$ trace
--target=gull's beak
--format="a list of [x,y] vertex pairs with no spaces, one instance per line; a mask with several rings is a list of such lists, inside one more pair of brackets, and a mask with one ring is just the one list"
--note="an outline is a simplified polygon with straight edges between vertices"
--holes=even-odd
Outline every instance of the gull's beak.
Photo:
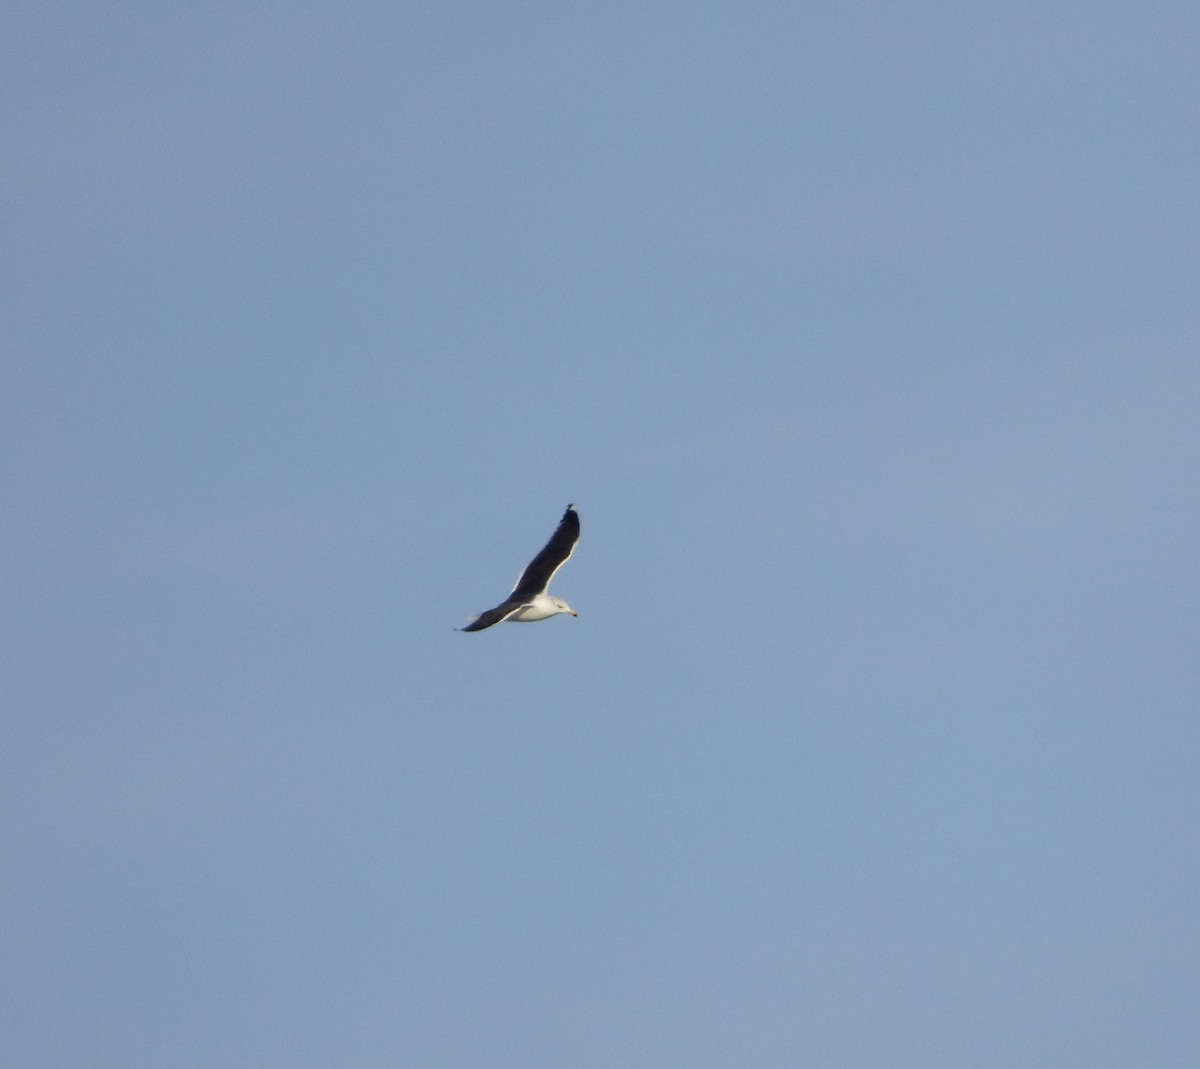
[[571,615],[574,617],[578,618],[578,614],[575,610],[571,610]]

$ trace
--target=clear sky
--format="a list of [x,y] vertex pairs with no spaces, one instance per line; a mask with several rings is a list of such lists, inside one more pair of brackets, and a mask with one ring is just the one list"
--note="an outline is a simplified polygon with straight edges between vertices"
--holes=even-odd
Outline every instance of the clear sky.
[[[1180,1067],[1200,1050],[1200,13],[1194,3],[451,3],[9,4],[0,33],[2,180],[0,927],[0,1046],[19,1069],[742,1067]],[[462,635],[452,629],[501,599],[572,500],[584,534],[553,587],[580,615]]]

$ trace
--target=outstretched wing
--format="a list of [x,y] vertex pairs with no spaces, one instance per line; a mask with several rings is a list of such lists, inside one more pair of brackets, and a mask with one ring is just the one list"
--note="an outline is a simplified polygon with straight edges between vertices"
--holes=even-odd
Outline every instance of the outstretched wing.
[[501,622],[521,608],[526,603],[519,599],[508,599],[504,603],[477,616],[473,622],[459,630],[466,632],[473,632],[482,630]]
[[545,592],[553,576],[572,554],[580,535],[580,522],[573,504],[569,504],[556,530],[547,543],[526,568],[518,580],[505,604],[517,603],[517,607],[537,594]]

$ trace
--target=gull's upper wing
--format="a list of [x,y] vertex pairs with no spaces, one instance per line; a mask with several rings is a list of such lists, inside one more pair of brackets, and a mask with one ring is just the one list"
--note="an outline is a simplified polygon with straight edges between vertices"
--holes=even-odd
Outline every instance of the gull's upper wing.
[[523,601],[545,591],[556,572],[572,554],[580,534],[580,521],[573,504],[569,504],[556,530],[547,543],[526,568],[518,580],[505,604]]

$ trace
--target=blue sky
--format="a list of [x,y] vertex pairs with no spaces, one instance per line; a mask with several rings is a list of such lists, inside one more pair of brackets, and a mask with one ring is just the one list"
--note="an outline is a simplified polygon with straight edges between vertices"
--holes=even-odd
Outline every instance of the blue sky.
[[[1200,440],[1199,16],[1190,4],[203,5],[193,11],[133,4],[16,6],[0,35],[4,193],[0,442],[4,727],[0,758],[0,1031],[12,1065],[111,1067],[1007,1066],[1116,1067],[1186,1065],[1200,1044],[1198,557]],[[554,587],[581,615],[463,635],[452,630],[501,598],[573,500],[584,535]]]

